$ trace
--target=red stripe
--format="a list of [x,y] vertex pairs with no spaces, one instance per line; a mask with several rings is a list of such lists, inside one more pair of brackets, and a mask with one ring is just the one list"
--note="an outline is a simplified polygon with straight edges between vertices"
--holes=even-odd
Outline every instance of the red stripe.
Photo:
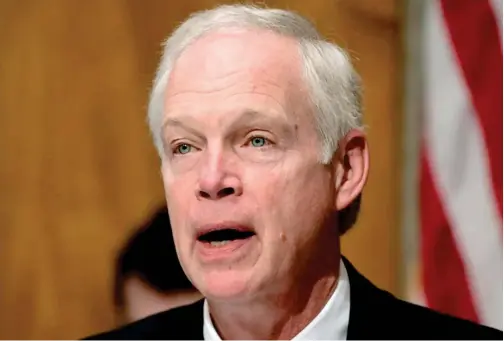
[[503,142],[502,138],[503,130],[503,83],[502,48],[500,42],[499,27],[493,10],[488,0],[441,0],[441,6],[446,25],[467,86],[470,91],[471,100],[484,135],[492,181],[494,194],[498,205],[498,211],[502,217],[503,203],[502,199],[503,181]]
[[436,189],[424,147],[421,152],[420,205],[421,239],[422,279],[427,305],[435,310],[455,316],[478,322],[478,318],[470,291],[463,263],[456,245],[452,232]]

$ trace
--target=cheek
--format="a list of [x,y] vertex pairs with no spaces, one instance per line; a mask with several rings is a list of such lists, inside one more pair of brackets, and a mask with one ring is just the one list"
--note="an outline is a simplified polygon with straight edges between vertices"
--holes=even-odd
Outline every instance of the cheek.
[[284,226],[286,221],[290,221],[297,208],[297,204],[302,196],[303,188],[302,180],[298,176],[298,164],[284,162],[275,165],[274,167],[265,167],[259,172],[248,172],[247,177],[246,190],[254,194],[253,204],[256,206],[248,208],[262,211],[260,215],[264,215],[266,219],[270,220],[270,224],[274,226]]
[[304,174],[303,168],[300,162],[283,162],[268,170],[264,177],[266,179],[265,190],[269,195],[277,200],[280,200],[284,202],[289,200],[296,199],[299,194],[307,184]]
[[173,176],[180,176],[184,175],[189,172],[197,171],[197,169],[200,165],[202,154],[201,152],[192,152],[185,155],[183,155],[172,157],[168,164],[170,168],[170,171]]
[[162,170],[162,177],[165,194],[168,205],[171,206],[187,202],[191,195],[194,195],[194,187],[190,187],[194,184],[194,176],[190,176],[193,173],[177,174],[173,172],[173,168],[168,162],[163,163]]
[[191,208],[191,201],[194,196],[194,189],[189,185],[193,183],[188,179],[178,176],[163,171],[163,180],[165,195],[171,223],[174,234],[178,235],[179,230],[185,226],[190,208]]
[[319,220],[324,219],[325,214],[330,208],[330,178],[320,165],[311,166],[299,163],[293,164],[271,172],[262,186],[264,199],[271,207],[264,205],[271,218],[278,222],[278,226],[282,226],[285,231],[279,232],[288,235],[299,234],[299,230],[315,224],[320,224]]
[[285,186],[285,172],[281,164],[267,164],[265,165],[257,165],[246,167],[243,177],[243,184],[245,188],[245,192],[253,193],[256,203],[261,206],[266,206],[276,199],[276,198],[283,190]]

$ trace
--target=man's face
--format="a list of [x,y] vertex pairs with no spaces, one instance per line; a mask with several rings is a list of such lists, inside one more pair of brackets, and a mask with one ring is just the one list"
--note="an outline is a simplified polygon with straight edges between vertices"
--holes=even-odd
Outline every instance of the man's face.
[[[177,251],[184,270],[198,289],[207,297],[217,299],[243,298],[263,292],[278,290],[277,286],[294,280],[296,268],[321,246],[321,233],[335,205],[335,178],[332,168],[318,163],[320,147],[304,83],[301,79],[301,61],[295,41],[263,31],[232,31],[211,33],[198,40],[183,53],[176,64],[166,91],[162,131],[165,151],[162,172],[167,200]],[[337,258],[337,244],[335,239],[330,241],[333,253]],[[225,230],[218,233],[207,233],[213,230]]]

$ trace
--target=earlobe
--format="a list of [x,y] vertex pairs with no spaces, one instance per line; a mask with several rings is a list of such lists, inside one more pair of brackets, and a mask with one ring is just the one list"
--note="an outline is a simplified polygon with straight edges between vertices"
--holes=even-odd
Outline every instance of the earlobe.
[[336,197],[335,206],[336,210],[341,210],[347,207],[362,191],[368,177],[369,161],[369,157],[366,136],[361,130],[352,130],[341,140],[340,144],[339,163],[336,169]]

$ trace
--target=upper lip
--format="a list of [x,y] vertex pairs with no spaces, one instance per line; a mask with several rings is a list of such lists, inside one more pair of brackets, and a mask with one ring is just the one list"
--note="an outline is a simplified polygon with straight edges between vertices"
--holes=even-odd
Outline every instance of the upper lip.
[[221,222],[202,225],[197,229],[196,234],[196,238],[199,238],[204,235],[210,232],[219,230],[230,229],[247,232],[255,232],[254,228],[251,226],[243,223],[231,221],[223,221]]

